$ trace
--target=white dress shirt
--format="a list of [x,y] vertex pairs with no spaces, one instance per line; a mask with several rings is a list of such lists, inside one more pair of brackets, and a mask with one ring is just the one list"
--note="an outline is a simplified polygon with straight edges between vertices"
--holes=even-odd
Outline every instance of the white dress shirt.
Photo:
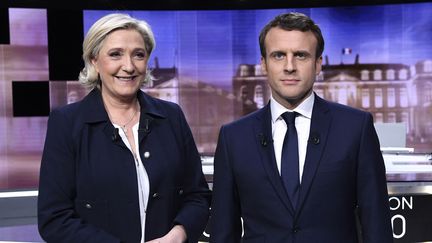
[[298,137],[299,159],[299,174],[300,182],[302,179],[303,169],[305,161],[307,146],[310,130],[311,120],[314,101],[314,95],[313,93],[308,97],[298,106],[294,110],[290,110],[286,108],[279,103],[272,97],[270,99],[270,105],[272,120],[272,134],[275,156],[278,170],[280,175],[281,171],[281,161],[283,141],[287,130],[287,126],[281,115],[287,111],[291,112],[295,111],[299,114],[295,120],[295,124],[297,132]]
[[135,155],[135,164],[137,176],[138,190],[139,199],[140,215],[141,224],[142,228],[141,239],[140,243],[144,243],[145,226],[146,216],[146,208],[148,203],[149,193],[149,188],[150,188],[148,175],[143,165],[139,151],[138,132],[139,123],[138,123],[132,127],[132,129],[136,146],[135,145],[136,150],[133,154],[132,149],[124,132],[121,127],[115,124],[113,126],[119,129],[119,133],[122,139],[126,146],[130,149],[132,154]]

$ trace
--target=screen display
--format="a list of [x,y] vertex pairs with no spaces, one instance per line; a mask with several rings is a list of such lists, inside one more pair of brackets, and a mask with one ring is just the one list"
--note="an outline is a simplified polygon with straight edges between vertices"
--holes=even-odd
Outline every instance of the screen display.
[[[122,11],[134,17],[148,21],[156,37],[156,46],[149,63],[156,80],[146,85],[143,90],[153,96],[178,103],[185,113],[200,152],[204,155],[213,155],[220,126],[265,106],[270,96],[266,78],[261,71],[258,38],[261,28],[277,14],[292,11],[302,12],[310,16],[321,28],[326,42],[323,57],[323,70],[317,78],[314,89],[317,95],[329,100],[371,112],[377,124],[402,124],[406,129],[397,129],[406,137],[405,146],[421,153],[429,153],[432,149],[432,44],[432,3],[402,4],[346,7],[299,8],[295,9],[169,11]],[[10,43],[0,46],[0,190],[37,188],[40,162],[46,130],[47,116],[22,115],[14,116],[14,102],[24,99],[19,104],[30,104],[33,100],[14,96],[13,83],[49,81],[49,97],[44,99],[51,109],[80,100],[88,92],[75,80],[62,81],[49,80],[47,11],[43,9],[10,9],[9,14]],[[105,15],[117,11],[85,10],[83,14],[84,35],[96,20]]]

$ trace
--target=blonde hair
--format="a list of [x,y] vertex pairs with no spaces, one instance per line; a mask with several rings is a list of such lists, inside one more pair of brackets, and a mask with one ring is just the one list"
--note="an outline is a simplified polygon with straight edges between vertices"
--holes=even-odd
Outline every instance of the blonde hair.
[[[79,82],[90,89],[100,86],[99,76],[92,62],[92,59],[96,58],[100,51],[107,36],[115,30],[124,29],[130,29],[138,31],[141,35],[144,41],[146,53],[149,57],[155,46],[155,41],[153,33],[148,23],[142,20],[136,19],[126,14],[115,13],[107,15],[101,18],[92,25],[85,37],[83,43],[83,54],[82,56],[85,66],[79,74]],[[143,84],[153,80],[151,72],[147,69],[145,78],[140,82]]]

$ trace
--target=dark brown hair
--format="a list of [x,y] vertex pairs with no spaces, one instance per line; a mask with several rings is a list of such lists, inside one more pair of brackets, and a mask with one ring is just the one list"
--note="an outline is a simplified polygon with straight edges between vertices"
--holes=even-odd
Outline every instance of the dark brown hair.
[[322,55],[324,48],[324,39],[320,29],[311,18],[302,13],[290,12],[292,13],[281,14],[277,16],[266,25],[261,31],[259,37],[259,43],[260,47],[261,55],[264,59],[266,57],[265,38],[270,29],[275,28],[280,28],[287,31],[298,30],[304,32],[311,31],[317,39],[316,58],[320,57]]

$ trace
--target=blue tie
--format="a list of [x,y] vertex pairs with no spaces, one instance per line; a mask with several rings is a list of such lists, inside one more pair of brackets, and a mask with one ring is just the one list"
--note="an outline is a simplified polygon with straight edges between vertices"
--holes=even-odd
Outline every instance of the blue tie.
[[295,210],[298,199],[300,185],[299,174],[299,166],[298,145],[298,141],[296,129],[295,124],[296,112],[286,112],[281,115],[287,125],[287,131],[284,140],[282,149],[281,166],[281,176],[287,193],[289,197]]

